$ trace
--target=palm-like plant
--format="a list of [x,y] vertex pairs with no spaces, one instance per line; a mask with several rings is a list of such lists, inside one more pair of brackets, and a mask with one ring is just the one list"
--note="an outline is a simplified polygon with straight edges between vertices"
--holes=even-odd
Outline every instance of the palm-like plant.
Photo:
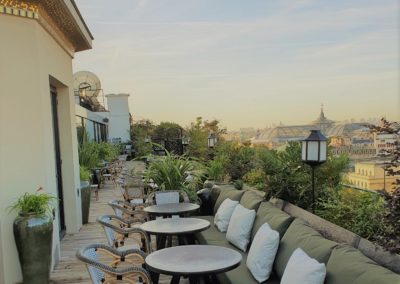
[[192,200],[196,198],[195,191],[193,185],[196,180],[196,176],[193,180],[186,180],[187,172],[191,172],[192,176],[196,175],[194,163],[185,157],[174,155],[165,150],[167,156],[163,156],[156,159],[151,159],[151,161],[146,172],[145,177],[146,182],[150,182],[150,179],[158,185],[160,190],[182,190],[188,193],[190,199]]

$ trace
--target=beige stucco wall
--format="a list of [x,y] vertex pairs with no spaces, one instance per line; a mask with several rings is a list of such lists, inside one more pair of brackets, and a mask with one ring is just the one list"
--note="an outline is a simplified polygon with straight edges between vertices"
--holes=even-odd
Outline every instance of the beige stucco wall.
[[[14,283],[22,280],[12,228],[12,223],[17,213],[7,214],[7,207],[25,192],[33,192],[41,185],[46,192],[57,195],[55,171],[55,162],[49,81],[51,75],[53,83],[57,86],[59,103],[58,104],[65,214],[67,233],[77,232],[81,226],[81,218],[80,197],[77,192],[79,185],[79,171],[75,123],[73,90],[67,86],[72,86],[72,59],[35,20],[7,15],[0,14],[0,158],[0,284]],[[53,262],[59,255],[58,216],[54,222],[53,251]]]

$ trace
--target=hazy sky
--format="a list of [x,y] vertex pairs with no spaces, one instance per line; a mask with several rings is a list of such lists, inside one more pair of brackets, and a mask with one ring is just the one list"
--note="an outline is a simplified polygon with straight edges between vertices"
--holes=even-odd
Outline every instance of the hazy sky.
[[273,123],[304,124],[316,119],[322,102],[328,118],[335,120],[355,119],[385,116],[392,120],[400,120],[399,67],[399,6],[397,0],[334,0],[273,1],[269,0],[127,0],[110,1],[101,0],[75,0],[94,37],[93,50],[78,53],[74,61],[74,71],[87,70],[99,75],[105,93],[130,93],[130,109],[135,119],[148,118],[156,122],[172,120],[186,126],[198,116],[208,119],[218,119],[231,130],[249,126],[264,127]]

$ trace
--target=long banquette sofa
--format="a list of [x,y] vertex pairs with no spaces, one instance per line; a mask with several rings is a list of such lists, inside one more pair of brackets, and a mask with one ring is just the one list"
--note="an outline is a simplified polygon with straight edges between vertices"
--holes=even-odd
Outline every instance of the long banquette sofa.
[[246,208],[256,210],[256,216],[251,233],[251,239],[266,221],[271,228],[279,233],[280,241],[278,251],[275,258],[272,275],[265,283],[272,284],[279,284],[286,266],[291,255],[296,248],[300,248],[310,256],[319,262],[325,264],[327,273],[324,284],[400,284],[400,256],[384,252],[378,253],[376,258],[385,264],[385,267],[365,255],[375,256],[377,252],[365,245],[364,254],[357,248],[362,242],[360,237],[344,229],[326,221],[308,212],[290,204],[287,207],[289,213],[282,209],[285,205],[282,200],[273,200],[267,201],[257,192],[253,190],[238,190],[228,184],[223,186],[214,186],[211,190],[211,199],[214,206],[214,215],[198,217],[208,220],[211,224],[210,228],[194,235],[199,244],[217,245],[234,249],[242,254],[242,262],[236,269],[216,275],[219,283],[230,283],[245,284],[258,283],[253,277],[246,265],[246,259],[251,242],[248,247],[247,252],[243,252],[228,242],[224,233],[220,232],[214,225],[214,216],[221,204],[227,198],[237,201]]

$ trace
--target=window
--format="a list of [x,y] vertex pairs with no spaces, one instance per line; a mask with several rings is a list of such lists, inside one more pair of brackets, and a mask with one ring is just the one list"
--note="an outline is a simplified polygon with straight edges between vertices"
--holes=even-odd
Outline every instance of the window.
[[77,116],[76,117],[76,122],[78,141],[80,143],[82,143],[84,138],[85,132],[87,137],[89,141],[93,140],[97,142],[103,142],[101,141],[107,142],[107,133],[108,135],[107,125],[94,121],[88,119],[83,117]]

